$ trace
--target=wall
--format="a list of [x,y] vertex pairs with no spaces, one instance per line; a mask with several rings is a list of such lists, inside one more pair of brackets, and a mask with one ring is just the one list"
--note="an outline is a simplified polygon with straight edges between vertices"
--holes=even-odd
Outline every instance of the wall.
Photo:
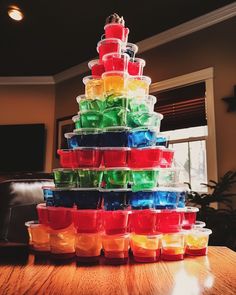
[[8,86],[0,86],[0,124],[23,124],[40,123],[44,123],[46,128],[47,133],[46,144],[46,153],[44,169],[45,172],[51,172],[52,167],[53,149],[54,127],[55,96],[54,90],[54,86],[44,85],[36,86],[26,85]]

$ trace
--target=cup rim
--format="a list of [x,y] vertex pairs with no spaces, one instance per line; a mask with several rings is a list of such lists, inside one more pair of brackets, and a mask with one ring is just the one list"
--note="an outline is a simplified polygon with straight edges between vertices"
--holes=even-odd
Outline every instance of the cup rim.
[[126,58],[128,61],[129,63],[130,57],[127,53],[112,52],[110,53],[104,54],[102,58],[103,63],[106,59],[107,61],[107,58],[112,57],[114,55],[118,55],[126,57]]
[[103,169],[104,173],[106,171],[113,171],[111,170],[120,171],[130,171],[131,169],[127,167],[107,167]]
[[124,151],[128,151],[132,149],[129,147],[100,147],[100,149],[104,151],[110,150],[114,151],[112,150]]
[[126,26],[120,23],[118,23],[112,22],[114,23],[109,23],[104,26],[104,31],[106,27],[111,26],[118,25],[123,27],[124,29],[125,27]]
[[26,227],[36,226],[39,225],[43,225],[41,224],[40,224],[39,220],[32,220],[28,221],[24,223]]
[[87,76],[83,77],[82,81],[85,86],[86,84],[89,80],[102,80],[100,76],[88,75],[90,76]]
[[107,76],[123,76],[124,78],[128,78],[129,76],[129,74],[123,71],[107,71],[105,72],[101,75],[101,77],[102,79]]
[[127,188],[116,188],[118,189],[114,188],[109,189],[103,188],[99,188],[100,193],[101,192],[106,192],[104,193],[109,192],[129,192],[133,191],[129,188],[125,189]]
[[97,43],[97,52],[98,50],[98,49],[102,43],[108,42],[111,43],[117,43],[121,46],[123,42],[119,39],[117,38],[105,38],[101,40]]
[[197,235],[208,235],[212,234],[212,230],[204,227],[202,228],[196,228],[189,231],[187,232],[191,232]]
[[91,70],[94,65],[97,64],[101,65],[102,67],[103,63],[98,59],[92,59],[94,60],[90,60],[88,63],[88,68]]
[[63,171],[62,172],[64,171],[75,172],[75,169],[73,168],[55,168],[54,167],[53,172],[61,171],[59,172]]
[[133,63],[137,63],[137,62],[142,64],[143,67],[147,66],[146,65],[146,61],[144,59],[135,57],[136,58],[130,58],[130,61],[129,62]]
[[199,208],[195,207],[192,207],[189,206],[185,207],[185,213],[192,212],[199,212]]
[[146,80],[149,85],[150,85],[152,81],[150,77],[149,76],[141,75],[135,75],[133,76],[129,76],[129,79],[132,80]]
[[[77,135],[79,134],[83,134],[83,132],[88,132],[88,134],[94,134],[99,133],[99,134],[103,132],[102,128],[76,128],[78,129],[74,129],[73,132],[74,133]],[[96,132],[93,132],[94,131]],[[92,133],[89,133],[90,132]]]
[[138,47],[139,48],[136,44],[129,42],[127,42],[125,48],[126,50],[127,48],[127,46],[133,47],[135,49],[133,50],[134,52],[135,55],[138,51]]
[[69,133],[64,133],[64,137],[68,139],[69,139],[76,135],[76,133],[74,132],[67,132]]
[[195,221],[195,224],[193,224],[193,229],[204,228],[206,225],[206,223],[202,221],[197,221],[199,220]]

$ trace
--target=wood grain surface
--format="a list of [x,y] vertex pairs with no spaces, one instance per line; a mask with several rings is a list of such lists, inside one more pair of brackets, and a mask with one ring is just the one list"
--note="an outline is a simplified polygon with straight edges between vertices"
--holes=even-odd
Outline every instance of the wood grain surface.
[[13,295],[30,294],[83,294],[90,295],[140,294],[144,295],[148,294],[179,295],[197,295],[201,294],[218,295],[236,294],[236,253],[225,247],[209,247],[209,251],[208,256],[193,258],[187,258],[183,261],[175,262],[162,262],[147,264],[135,264],[131,262],[127,265],[119,266],[98,265],[94,266],[76,266],[75,261],[68,264],[53,263],[44,259],[38,259],[30,254],[26,263],[12,260],[11,262],[0,262],[0,295],[15,294]]

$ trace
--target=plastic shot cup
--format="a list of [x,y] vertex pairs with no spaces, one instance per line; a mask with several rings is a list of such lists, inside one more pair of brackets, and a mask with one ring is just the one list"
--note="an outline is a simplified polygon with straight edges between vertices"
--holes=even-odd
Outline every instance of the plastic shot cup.
[[73,117],[72,119],[75,123],[75,125],[76,129],[83,128],[102,128],[102,120],[103,116],[101,112],[97,111],[81,111],[83,112],[79,112],[78,115]]
[[100,99],[102,98],[86,99],[88,98],[84,95],[80,95],[76,97],[77,102],[79,106],[79,110],[82,111],[96,111],[101,112],[103,111],[105,106],[104,104],[104,100]]
[[74,130],[74,132],[77,136],[78,140],[78,146],[75,146],[74,149],[78,147],[99,147],[101,143],[102,133],[102,129],[96,128],[82,128]]
[[176,188],[172,187],[159,187],[157,188],[156,188],[154,201],[156,210],[157,209],[176,209],[178,206],[179,199],[179,195],[181,191],[178,191]]
[[56,187],[54,186],[44,186],[42,187],[44,199],[45,203],[46,201],[46,206],[54,206],[53,190]]
[[100,148],[94,147],[80,147],[74,150],[75,161],[77,164],[76,168],[77,167],[84,168],[99,168],[101,164],[102,160],[102,151]]
[[156,146],[163,146],[167,148],[168,146],[168,138],[163,136],[157,136],[156,141]]
[[73,162],[73,150],[67,149],[58,149],[57,152],[58,156],[59,154],[60,162],[60,166],[63,168],[73,168],[74,163]]
[[194,223],[193,228],[194,229],[204,228],[206,225],[206,223],[202,221],[195,221],[195,225]]
[[104,67],[103,62],[102,62],[98,59],[94,60],[91,60],[88,64],[89,69],[91,70],[92,76],[98,77],[102,77],[100,76],[105,72],[105,68]]
[[73,188],[77,186],[77,174],[75,170],[71,169],[58,168],[53,170],[54,179],[55,187],[68,188]]
[[158,176],[159,174],[158,170],[154,169],[132,169],[131,174],[131,187],[133,192],[140,191],[150,189],[152,189],[156,187],[156,184],[158,180]]
[[78,263],[98,263],[101,252],[102,246],[102,242],[101,233],[97,232],[99,233],[76,233],[75,244],[76,258]]
[[116,107],[118,107],[127,108],[128,104],[128,98],[126,96],[120,95],[112,95],[112,94],[108,96],[105,99],[104,106],[105,104],[105,109],[110,109]]
[[174,150],[172,149],[167,148],[163,148],[162,157],[161,168],[171,168],[173,162],[174,156]]
[[148,95],[143,98],[144,99],[138,98],[129,98],[128,102],[128,108],[130,112],[143,112],[145,113],[150,112],[150,113],[154,111],[154,106],[156,102],[156,97],[152,95]]
[[76,229],[77,233],[99,233],[102,229],[102,210],[82,209],[84,210],[75,210],[74,213],[74,226]]
[[128,65],[130,58],[128,54],[122,53],[107,53],[109,54],[105,54],[102,59],[104,64],[105,70],[106,72],[113,71],[122,71],[127,72],[128,66]]
[[126,87],[128,76],[128,74],[122,71],[110,71],[102,74],[102,78],[104,83],[104,90],[105,96],[113,95],[117,96],[122,95],[126,95]]
[[89,169],[85,169],[79,169],[77,170],[79,178],[80,187],[83,188],[98,188],[101,186],[103,175],[103,171],[100,169],[93,168]]
[[104,83],[102,78],[98,76],[87,76],[83,78],[83,82],[85,86],[85,94],[88,99],[96,99],[94,98],[102,99],[104,96]]
[[134,259],[137,262],[155,262],[160,260],[161,252],[161,242],[162,234],[148,235],[140,235],[132,233],[131,236],[130,242],[131,246],[131,249],[133,253]]
[[149,209],[154,209],[154,200],[155,192],[151,190],[149,191],[145,191],[131,192],[130,197],[130,202],[131,208],[132,210]]
[[128,168],[123,168],[119,167],[115,168],[115,167],[113,168],[108,168],[105,170],[104,171],[103,176],[104,188],[108,189],[119,188],[127,188],[128,186],[129,178],[129,174],[130,172]]
[[69,208],[61,207],[47,207],[48,219],[48,224],[51,230],[59,230],[66,229],[72,225],[73,223],[73,209]]
[[79,146],[79,138],[77,134],[73,132],[68,132],[70,133],[65,133],[64,135],[65,139],[66,137],[68,149],[73,149]]
[[130,129],[128,136],[128,146],[132,148],[142,148],[144,147],[155,146],[156,140],[156,135],[157,133],[155,129],[147,128],[136,128],[131,130]]
[[163,115],[159,113],[153,112],[149,113],[151,112],[142,113],[144,112],[128,112],[127,117],[127,126],[131,128],[149,127],[154,128],[155,128],[158,133],[160,130],[161,120],[163,119]]
[[129,128],[125,127],[116,127],[118,128],[113,127],[111,128],[105,128],[101,136],[101,146],[104,147],[127,147],[128,145],[128,136]]
[[150,77],[144,76],[130,76],[127,80],[127,89],[126,87],[128,97],[135,98],[140,98],[142,99],[146,97],[149,93],[149,87],[151,83],[151,81]]
[[104,234],[106,235],[102,235],[102,245],[103,247],[105,260],[107,264],[116,264],[114,265],[120,264],[124,264],[128,262],[129,241],[129,234],[115,235],[108,235]]
[[73,190],[69,189],[58,188],[54,188],[53,191],[54,206],[57,207],[61,207],[72,208],[74,205],[74,194]]
[[174,187],[178,182],[179,184],[179,170],[174,168],[162,168],[164,169],[159,169],[159,177],[158,182],[159,186],[164,187]]
[[163,209],[165,210],[160,210],[157,215],[156,224],[157,231],[164,233],[175,233],[181,231],[182,227],[183,220],[184,216],[184,209]]
[[103,199],[103,206],[104,210],[108,211],[119,210],[125,210],[129,205],[129,203],[131,192],[129,189],[103,189],[99,191],[102,193]]
[[120,40],[116,38],[107,38],[98,42],[97,47],[97,51],[99,54],[99,58],[101,62],[102,60],[102,59],[105,54],[112,53],[121,53],[122,44],[121,40]]
[[196,221],[197,213],[200,210],[196,207],[186,207],[184,213],[184,220],[183,218],[182,228],[186,230],[192,229]]
[[41,224],[47,226],[49,225],[48,212],[48,206],[46,206],[46,203],[41,203],[36,206],[39,222]]
[[128,156],[129,148],[123,147],[105,147],[107,148],[102,148],[103,152],[103,164],[105,168],[120,167],[127,167],[128,160]]
[[25,224],[27,228],[29,236],[29,245],[32,250],[39,252],[49,252],[50,250],[49,236],[48,227],[42,224],[41,224],[37,221],[29,221],[25,223]]
[[146,148],[133,148],[129,151],[128,158],[128,167],[136,169],[137,168],[153,168],[160,167],[160,165],[162,157],[162,149],[161,149],[157,147],[150,147]]
[[149,209],[145,209],[143,210],[133,210],[131,215],[130,216],[130,229],[132,233],[143,235],[153,235],[157,233],[156,227],[157,211],[155,210]]
[[128,71],[129,75],[135,76],[139,76],[143,75],[143,68],[144,68],[146,64],[145,60],[144,60],[140,58],[131,58],[128,63]]
[[186,247],[185,254],[193,256],[199,256],[206,255],[207,253],[208,247],[209,235],[213,232],[209,229],[205,228],[194,228],[186,233],[185,240]]
[[115,127],[126,127],[127,123],[127,109],[122,107],[113,107],[115,108],[106,109],[103,113],[103,119],[102,123],[104,128]]
[[115,210],[113,211],[103,211],[102,213],[103,227],[106,234],[109,235],[124,234],[128,232],[129,218],[130,213],[131,215],[131,211],[127,210]]
[[105,33],[105,37],[108,38],[116,38],[123,42],[127,42],[129,31],[129,29],[124,27],[124,25],[117,23],[109,23],[104,26]]
[[162,245],[161,256],[162,260],[173,261],[182,260],[184,259],[185,249],[185,233],[183,232],[178,232],[176,233],[169,233],[163,234],[162,239]]
[[84,209],[99,209],[101,208],[102,198],[102,193],[100,192],[95,188],[79,188],[74,190],[74,201],[78,209],[86,210]]
[[122,52],[126,53],[131,57],[129,58],[134,59],[136,54],[138,51],[138,46],[136,44],[132,43],[127,43],[123,49],[122,48]]

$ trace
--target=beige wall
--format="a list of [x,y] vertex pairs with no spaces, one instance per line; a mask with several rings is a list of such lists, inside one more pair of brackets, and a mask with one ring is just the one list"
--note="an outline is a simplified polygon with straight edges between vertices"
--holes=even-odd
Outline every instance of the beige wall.
[[[236,112],[232,113],[227,113],[225,103],[220,99],[223,97],[233,95],[233,86],[236,85],[236,40],[235,36],[236,18],[234,18],[190,35],[168,43],[146,52],[140,56],[146,60],[145,74],[150,76],[153,82],[160,81],[209,67],[213,66],[215,75],[214,80],[216,127],[217,152],[218,164],[218,173],[221,177],[228,169],[236,170]],[[83,75],[56,85],[56,118],[71,115],[77,111],[77,105],[75,101],[75,96],[80,93],[83,93],[83,87],[81,79]],[[54,161],[55,166],[59,163]]]
[[0,86],[0,124],[21,124],[40,123],[44,123],[46,128],[47,135],[46,142],[46,152],[45,163],[44,167],[45,172],[50,172],[52,168],[53,149],[54,127],[55,96],[54,90],[54,86],[31,86],[27,85],[23,86],[15,86],[10,85],[6,86]]

